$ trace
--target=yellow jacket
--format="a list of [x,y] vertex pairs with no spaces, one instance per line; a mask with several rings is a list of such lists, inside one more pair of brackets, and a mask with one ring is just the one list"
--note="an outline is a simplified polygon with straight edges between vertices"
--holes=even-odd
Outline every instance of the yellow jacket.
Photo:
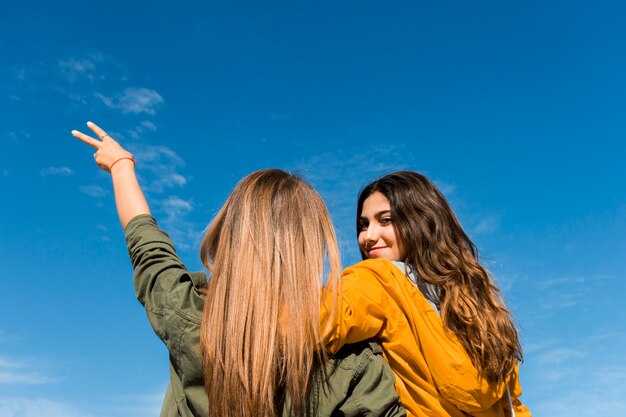
[[386,260],[366,260],[346,269],[342,276],[343,295],[334,324],[325,336],[325,343],[332,352],[336,352],[344,345],[373,338],[381,343],[385,357],[390,364],[396,377],[395,387],[409,415],[418,416],[442,416],[463,417],[469,415],[479,417],[505,417],[508,404],[506,397],[506,386],[510,391],[516,417],[530,417],[530,411],[517,399],[521,394],[517,366],[505,382],[496,384],[481,378],[461,344],[453,334],[445,329],[438,313],[431,307],[422,294],[397,266]]

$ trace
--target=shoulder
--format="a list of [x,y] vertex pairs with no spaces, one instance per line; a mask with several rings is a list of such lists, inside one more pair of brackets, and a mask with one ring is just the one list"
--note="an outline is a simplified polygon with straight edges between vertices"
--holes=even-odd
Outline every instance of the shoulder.
[[342,282],[350,287],[350,283],[355,283],[355,285],[364,285],[368,282],[386,287],[394,287],[403,284],[406,280],[406,276],[403,270],[392,262],[384,259],[369,259],[360,262],[345,269],[342,275]]
[[394,275],[392,276],[399,275],[404,277],[404,273],[400,268],[400,267],[385,259],[367,259],[346,268],[343,273],[344,277],[351,274],[358,275],[387,276]]

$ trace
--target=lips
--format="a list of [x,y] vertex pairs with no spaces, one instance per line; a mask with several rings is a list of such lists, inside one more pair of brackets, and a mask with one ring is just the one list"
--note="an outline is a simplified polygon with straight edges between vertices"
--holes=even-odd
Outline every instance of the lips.
[[368,251],[369,256],[373,256],[379,253],[383,250],[386,249],[386,246],[377,246],[370,248]]

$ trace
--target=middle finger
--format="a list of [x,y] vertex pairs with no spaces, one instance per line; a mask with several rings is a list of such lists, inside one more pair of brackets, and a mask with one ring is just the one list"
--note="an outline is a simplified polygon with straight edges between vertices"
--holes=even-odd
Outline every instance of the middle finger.
[[104,130],[94,123],[89,121],[88,123],[87,121],[87,125],[100,139],[104,140],[105,137],[108,137],[108,135]]

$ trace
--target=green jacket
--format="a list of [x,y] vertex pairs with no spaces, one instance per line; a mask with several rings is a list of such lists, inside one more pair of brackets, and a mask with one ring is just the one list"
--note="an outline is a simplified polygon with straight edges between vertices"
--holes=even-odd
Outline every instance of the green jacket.
[[[206,284],[206,274],[188,272],[176,253],[173,243],[152,217],[147,215],[140,215],[131,220],[125,229],[127,245],[134,270],[134,281],[137,297],[144,307],[152,327],[168,348],[170,355],[170,380],[160,416],[208,416],[208,404],[204,386],[202,365],[199,352],[199,337],[204,298],[198,289]],[[328,364],[328,381],[319,381],[316,390],[319,416],[406,416],[394,387],[394,377],[389,366],[381,355],[382,351],[378,345],[370,343],[362,343],[344,347]],[[289,415],[285,410],[283,417]]]

